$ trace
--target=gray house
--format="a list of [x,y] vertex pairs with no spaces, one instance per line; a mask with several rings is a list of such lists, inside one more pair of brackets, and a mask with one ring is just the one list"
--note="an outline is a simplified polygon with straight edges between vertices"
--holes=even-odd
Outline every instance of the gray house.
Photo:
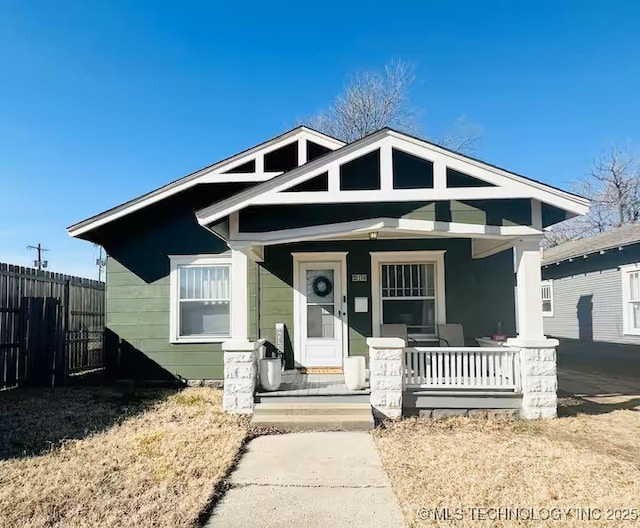
[[542,286],[544,329],[546,335],[585,342],[602,342],[640,345],[640,223],[628,225],[590,237],[570,242],[545,250],[542,262]]

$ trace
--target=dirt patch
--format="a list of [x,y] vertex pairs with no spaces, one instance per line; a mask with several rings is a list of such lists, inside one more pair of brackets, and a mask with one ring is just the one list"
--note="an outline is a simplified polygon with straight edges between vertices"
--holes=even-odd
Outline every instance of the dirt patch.
[[[220,390],[205,388],[191,388],[177,393],[154,393],[148,399],[141,395],[142,406],[133,413],[131,405],[123,415],[121,402],[114,402],[116,418],[80,439],[66,440],[57,439],[49,450],[36,455],[0,461],[0,527],[34,526],[113,527],[152,526],[156,527],[197,526],[203,513],[208,510],[226,475],[235,462],[247,434],[248,419],[226,415],[221,408],[222,394]],[[60,419],[64,421],[69,416],[66,412]]]
[[[603,510],[602,518],[593,522],[599,526],[638,526],[640,511],[640,466],[635,464],[640,447],[640,412],[616,411],[607,415],[570,417],[547,421],[493,421],[459,418],[435,422],[416,419],[390,424],[383,430],[376,431],[375,437],[383,462],[410,526],[468,526],[476,524],[491,526],[585,526],[584,514],[597,509]],[[565,509],[560,520],[540,519],[554,508]],[[503,517],[483,520],[471,518],[474,512],[479,516],[487,512],[494,516],[499,515],[493,508],[502,509]],[[607,522],[608,509],[624,512]],[[535,520],[526,516],[536,514]]]

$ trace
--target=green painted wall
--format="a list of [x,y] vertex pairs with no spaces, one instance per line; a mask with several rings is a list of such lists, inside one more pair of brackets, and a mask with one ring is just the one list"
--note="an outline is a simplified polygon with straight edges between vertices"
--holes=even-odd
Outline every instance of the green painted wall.
[[248,207],[240,212],[240,230],[246,232],[260,232],[318,225],[381,217],[402,218],[501,226],[522,225],[531,225],[531,201],[524,199],[505,199],[503,200],[481,200],[426,202],[402,202],[335,204],[280,205],[256,206]]
[[[265,248],[265,259],[261,266],[261,337],[273,341],[276,322],[284,322],[288,327],[290,342],[286,352],[290,360],[293,354],[291,347],[296,330],[293,312],[293,260],[290,252],[335,251],[347,251],[347,282],[349,334],[349,354],[354,355],[367,355],[365,339],[372,335],[371,310],[367,313],[355,313],[353,298],[358,297],[368,297],[371,309],[371,280],[370,251],[445,250],[445,278],[447,321],[462,323],[466,338],[471,339],[475,337],[494,333],[498,322],[502,322],[507,333],[515,333],[515,317],[513,260],[511,251],[505,251],[484,259],[472,260],[470,241],[465,239],[427,239],[423,240],[394,240],[326,242],[315,242],[292,244]],[[350,276],[355,273],[363,273],[368,275],[368,282],[350,282]]]
[[[108,254],[106,280],[107,346],[119,349],[119,378],[169,380],[177,377],[188,379],[223,379],[223,358],[220,344],[169,344],[169,255],[217,254],[228,250],[226,244],[217,237],[197,224],[192,211],[240,189],[232,186],[210,186],[204,185],[179,195],[173,200],[165,201],[100,229],[93,235],[105,248]],[[255,337],[255,275],[248,273],[249,320],[254,322],[249,328],[250,337]]]

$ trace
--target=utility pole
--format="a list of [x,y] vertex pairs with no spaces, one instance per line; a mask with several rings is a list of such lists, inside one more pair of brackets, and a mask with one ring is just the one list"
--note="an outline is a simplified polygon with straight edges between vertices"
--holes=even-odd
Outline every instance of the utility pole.
[[42,253],[49,250],[42,247],[42,246],[39,242],[37,246],[28,245],[26,249],[32,249],[37,250],[37,260],[34,261],[34,265],[38,270],[42,270],[48,266],[48,261],[42,259]]
[[99,248],[99,256],[96,260],[96,265],[98,268],[98,281],[102,280],[101,279],[103,267],[104,268],[106,264],[105,258],[104,260],[102,251],[103,249],[100,245]]

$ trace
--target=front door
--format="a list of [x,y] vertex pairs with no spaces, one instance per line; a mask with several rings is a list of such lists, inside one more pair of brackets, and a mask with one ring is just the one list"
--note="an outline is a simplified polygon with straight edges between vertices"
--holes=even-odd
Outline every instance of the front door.
[[299,262],[298,283],[296,289],[299,296],[296,332],[300,332],[299,348],[297,360],[303,367],[342,367],[343,349],[343,321],[345,314],[343,313],[342,268],[341,262]]

